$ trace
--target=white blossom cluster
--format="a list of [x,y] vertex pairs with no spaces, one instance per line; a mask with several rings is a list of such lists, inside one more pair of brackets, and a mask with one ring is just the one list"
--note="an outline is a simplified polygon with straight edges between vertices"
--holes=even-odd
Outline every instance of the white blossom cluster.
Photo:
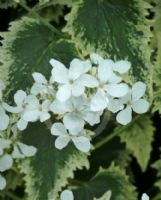
[[[115,62],[108,59],[104,59],[97,54],[91,52],[90,57],[91,58],[84,61],[76,58],[71,61],[69,68],[57,60],[53,59],[49,61],[52,67],[51,76],[49,82],[42,73],[35,72],[32,74],[34,82],[29,94],[22,90],[19,90],[15,93],[14,98],[15,106],[11,106],[1,101],[0,104],[0,130],[4,130],[7,126],[9,122],[9,118],[6,112],[15,113],[13,114],[17,117],[16,128],[21,131],[27,128],[28,123],[37,121],[46,122],[53,117],[58,121],[51,125],[51,134],[57,137],[55,141],[55,147],[58,149],[62,149],[67,146],[71,140],[79,151],[88,152],[90,149],[90,137],[89,132],[86,127],[89,126],[93,126],[99,123],[101,115],[107,110],[112,113],[116,113],[116,119],[119,124],[126,125],[132,120],[132,111],[139,114],[144,113],[148,110],[149,104],[147,100],[143,99],[146,89],[145,83],[139,81],[131,85],[127,84],[124,79],[124,75],[128,72],[131,66],[130,62],[123,60]],[[4,84],[0,82],[1,92],[4,88]],[[0,97],[2,100],[2,91]]]

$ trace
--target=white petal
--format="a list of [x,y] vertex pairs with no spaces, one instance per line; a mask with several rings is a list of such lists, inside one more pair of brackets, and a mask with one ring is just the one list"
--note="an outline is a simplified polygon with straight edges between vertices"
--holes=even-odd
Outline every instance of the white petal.
[[90,106],[91,111],[100,111],[104,110],[107,106],[108,100],[101,92],[97,92],[92,98]]
[[129,123],[132,119],[132,110],[130,106],[127,106],[126,108],[118,113],[116,117],[117,122],[123,125],[125,125]]
[[0,155],[4,154],[3,153],[3,151],[4,149],[9,147],[11,143],[11,141],[7,139],[0,138]]
[[6,115],[4,111],[0,106],[0,130],[5,130],[7,127],[9,123],[9,119],[8,115]]
[[0,173],[0,190],[3,190],[6,186],[6,180],[3,176],[2,177]]
[[40,115],[40,122],[43,122],[49,119],[50,119],[51,115],[47,112],[41,112]]
[[88,138],[83,136],[79,136],[81,137],[73,137],[72,140],[77,149],[81,151],[86,153],[89,152],[90,148],[90,142]]
[[37,151],[37,149],[33,146],[31,146],[21,143],[22,142],[18,142],[17,144],[19,147],[21,151],[25,157],[31,157],[35,155]]
[[25,158],[25,157],[19,149],[17,145],[14,145],[14,146],[11,156],[12,154],[12,158],[16,159],[14,158],[19,159]]
[[41,106],[43,111],[49,111],[49,109],[51,102],[48,100],[44,100]]
[[34,122],[38,120],[40,116],[40,111],[35,109],[36,110],[29,110],[25,111],[22,117],[23,119],[24,120],[28,122]]
[[85,73],[84,70],[84,65],[82,61],[78,59],[73,59],[70,64],[69,73],[69,78],[73,80],[76,80],[81,74]]
[[91,88],[93,88],[98,86],[98,82],[96,78],[92,76],[87,74],[84,74],[80,76],[78,80],[80,84],[84,85],[85,86]]
[[120,83],[122,79],[122,78],[114,73],[109,77],[109,81],[108,79],[109,83],[116,83],[114,84],[119,83]]
[[90,56],[91,61],[95,64],[99,64],[102,60],[103,62],[103,58],[99,55],[95,53],[91,53]]
[[56,97],[59,101],[63,102],[69,99],[71,95],[71,86],[69,85],[64,85],[60,86],[56,95]]
[[67,83],[68,81],[68,70],[63,64],[58,61],[55,61],[51,63],[54,63],[54,68],[52,70],[52,74],[53,80],[54,80],[59,83]]
[[28,124],[28,122],[24,120],[23,120],[21,117],[17,123],[17,125],[18,129],[22,131],[26,129]]
[[53,68],[56,67],[60,68],[58,67],[62,68],[66,66],[65,65],[59,61],[55,59],[51,58],[53,59],[50,59],[49,63],[51,64]]
[[84,111],[82,112],[81,113],[81,114],[84,120],[90,124],[92,126],[100,122],[100,112],[85,111]]
[[11,168],[13,163],[13,160],[11,156],[7,154],[3,155],[5,156],[0,157],[0,172],[3,172]]
[[79,84],[80,83],[76,83],[72,85],[72,95],[77,97],[82,95],[84,93],[85,87],[84,86]]
[[132,90],[132,100],[135,101],[141,98],[141,96],[142,98],[145,93],[146,89],[146,84],[142,82],[137,82],[133,85]]
[[47,83],[47,81],[44,75],[40,73],[36,72],[35,71],[32,75],[34,79],[34,81],[38,83],[45,84]]
[[134,102],[133,101],[132,108],[136,113],[137,113],[141,114],[147,112],[147,111],[149,107],[149,102],[144,99],[140,99],[138,100]]
[[118,60],[115,64],[113,69],[121,74],[125,73],[130,69],[131,65],[131,63],[127,61],[121,60],[119,62]]
[[73,134],[73,132],[77,133],[81,131],[81,130],[84,126],[84,121],[79,114],[75,113],[69,113],[65,115],[63,119],[64,127],[65,125],[66,129],[73,131],[72,132]]
[[57,114],[61,114],[59,115],[64,114],[67,112],[71,112],[72,110],[72,104],[71,100],[68,100],[64,102],[61,102],[57,100],[54,100],[52,104],[50,105],[50,109],[53,113]]
[[98,71],[98,78],[99,78],[101,82],[107,82],[109,80],[113,73],[112,69],[114,64],[115,63],[111,60],[104,60],[99,64]]
[[121,97],[125,96],[128,92],[128,85],[123,83],[119,83],[121,84],[108,84],[106,87],[106,89],[107,93],[113,97]]
[[14,96],[14,100],[16,104],[21,106],[23,103],[23,102],[25,99],[27,95],[25,94],[27,93],[22,90],[18,90],[15,94]]
[[62,200],[74,200],[74,197],[72,191],[68,190],[65,190],[61,193],[60,198]]
[[67,146],[70,140],[71,139],[67,136],[69,135],[65,136],[59,136],[55,141],[55,147],[60,150]]
[[116,99],[111,99],[113,100],[110,100],[107,106],[108,110],[112,112],[113,113],[119,112],[118,111],[123,109],[124,106],[120,100]]
[[25,103],[28,103],[29,106],[27,106],[31,109],[37,108],[40,104],[39,105],[39,101],[37,97],[33,95],[28,95],[25,100]]
[[67,131],[62,123],[54,123],[51,128],[51,134],[57,136],[66,136],[68,134]]
[[47,93],[47,87],[44,85],[38,83],[34,83],[32,87],[31,88],[31,94],[37,95],[38,94]]
[[146,194],[144,192],[141,198],[141,200],[150,200],[149,196]]
[[7,111],[11,113],[19,113],[23,111],[23,107],[22,106],[18,106],[14,107],[7,104],[8,103],[3,103],[3,108]]

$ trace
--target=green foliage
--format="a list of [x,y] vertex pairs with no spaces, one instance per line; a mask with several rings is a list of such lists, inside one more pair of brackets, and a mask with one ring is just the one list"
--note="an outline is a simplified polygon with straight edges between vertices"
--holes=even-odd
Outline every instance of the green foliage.
[[13,0],[0,0],[0,8],[3,9],[7,9],[9,7],[15,6],[15,4]]
[[110,200],[111,196],[111,191],[107,191],[102,197],[98,198],[94,198],[94,200]]
[[25,17],[21,20],[16,22],[12,22],[8,33],[1,33],[1,35],[4,39],[3,42],[3,46],[0,50],[1,60],[3,63],[1,70],[3,71],[1,79],[6,80],[10,86],[9,89],[11,93],[12,93],[19,89],[25,89],[31,86],[33,82],[31,74],[36,71],[42,73],[48,77],[52,68],[49,64],[49,60],[53,57],[64,62],[67,66],[73,57],[77,57],[77,51],[74,46],[70,41],[64,40],[59,40],[49,28],[42,24],[37,20]]
[[99,198],[108,190],[111,190],[112,194],[112,196],[110,200],[117,200],[115,199],[124,200],[126,199],[131,200],[136,200],[136,198],[135,187],[128,181],[128,177],[126,176],[125,172],[118,167],[113,165],[112,165],[107,169],[100,169],[98,173],[90,180],[86,183],[82,183],[82,186],[81,186],[74,190],[73,191],[75,198],[75,200],[93,200],[94,197]]
[[[136,158],[143,172],[144,171],[145,171],[147,167],[150,157],[150,155],[152,148],[151,144],[153,140],[154,131],[155,129],[152,124],[150,117],[143,115],[144,116],[135,117],[137,118],[133,120],[133,122],[126,126],[123,130],[119,135],[121,139],[121,141],[126,143],[127,149],[129,149]],[[119,132],[119,127],[118,130]]]
[[28,198],[26,199],[43,200],[47,200],[57,196],[57,192],[61,190],[61,188],[67,184],[67,178],[73,178],[73,172],[76,168],[80,169],[85,166],[88,167],[88,161],[86,155],[77,151],[73,145],[69,145],[68,147],[61,151],[55,148],[54,143],[54,138],[51,134],[49,130],[43,125],[39,124],[34,124],[27,129],[23,134],[22,139],[24,143],[37,147],[38,151],[36,155],[31,160],[23,161],[20,167],[22,172],[25,173],[26,189],[27,194]]
[[93,51],[100,52],[106,56],[118,59],[124,59],[128,58],[132,63],[132,72],[135,78],[135,79],[145,81],[149,84],[151,77],[149,76],[151,71],[150,64],[150,51],[147,43],[149,39],[150,35],[150,30],[148,26],[145,26],[145,22],[146,8],[150,6],[146,2],[138,3],[141,1],[129,0],[106,1],[102,0],[80,0],[72,7],[72,11],[66,16],[67,24],[64,31],[69,33],[75,42],[84,52],[88,53]]

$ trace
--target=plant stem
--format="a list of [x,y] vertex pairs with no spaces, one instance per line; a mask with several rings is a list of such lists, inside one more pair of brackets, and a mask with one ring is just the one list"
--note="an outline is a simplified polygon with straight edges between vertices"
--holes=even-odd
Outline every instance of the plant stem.
[[58,35],[60,36],[64,36],[62,33],[48,22],[45,20],[38,14],[32,9],[28,6],[26,4],[24,1],[20,1],[19,4],[20,6],[24,8],[24,9],[30,13],[36,18],[37,18],[45,25],[52,31]]
[[117,136],[125,130],[127,130],[127,128],[130,124],[130,126],[135,123],[135,121],[141,116],[138,116],[134,118],[132,122],[128,125],[123,126],[118,129],[111,134],[106,137],[95,145],[93,150],[91,151],[94,151],[101,147],[105,144],[109,142],[111,140],[116,136]]

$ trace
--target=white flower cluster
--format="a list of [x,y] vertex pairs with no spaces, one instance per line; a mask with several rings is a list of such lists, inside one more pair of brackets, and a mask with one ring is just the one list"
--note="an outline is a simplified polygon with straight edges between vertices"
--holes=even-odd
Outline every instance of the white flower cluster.
[[[117,113],[116,118],[117,122],[124,125],[128,124],[132,119],[132,110],[137,113],[144,113],[149,109],[149,104],[146,100],[142,98],[145,94],[146,86],[143,82],[137,82],[131,86],[124,81],[124,74],[128,72],[131,66],[130,62],[123,60],[115,62],[108,59],[104,59],[96,53],[90,53],[90,59],[83,61],[76,58],[71,61],[69,68],[65,67],[63,63],[51,58],[50,63],[52,67],[51,76],[48,82],[42,73],[35,72],[32,74],[34,81],[34,83],[28,95],[25,91],[20,90],[14,95],[14,99],[16,106],[11,106],[6,103],[0,103],[0,130],[4,130],[7,126],[9,122],[9,118],[5,111],[14,113],[18,119],[16,125],[19,130],[25,130],[29,122],[34,122],[36,121],[45,122],[53,117],[59,122],[55,122],[51,127],[51,134],[57,136],[55,143],[56,148],[61,149],[67,146],[71,140],[79,151],[88,152],[90,149],[90,137],[89,132],[86,128],[86,125],[92,126],[99,123],[101,115],[107,110],[113,113]],[[2,100],[2,90],[4,89],[4,85],[0,82],[0,97]]]

